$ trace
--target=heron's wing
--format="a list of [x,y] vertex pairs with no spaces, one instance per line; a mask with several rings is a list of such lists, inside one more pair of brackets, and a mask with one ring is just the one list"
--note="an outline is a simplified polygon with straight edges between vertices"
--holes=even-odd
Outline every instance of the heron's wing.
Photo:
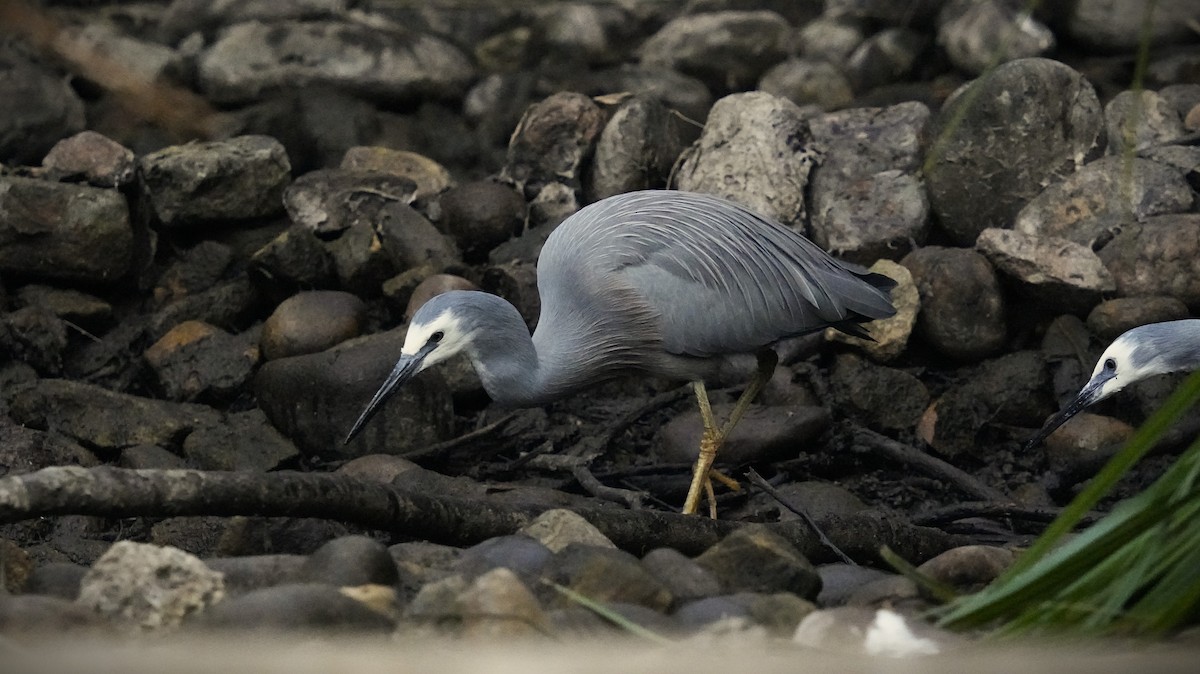
[[664,348],[673,353],[700,356],[750,351],[789,336],[812,332],[830,325],[852,332],[859,331],[857,323],[894,314],[888,291],[894,284],[891,279],[834,259],[804,237],[733,202],[707,195],[670,191],[644,191],[621,195],[592,204],[562,223],[547,243],[539,263],[539,280],[550,266],[576,265],[592,272],[593,292],[604,293],[607,286],[633,289],[662,320],[659,327]]

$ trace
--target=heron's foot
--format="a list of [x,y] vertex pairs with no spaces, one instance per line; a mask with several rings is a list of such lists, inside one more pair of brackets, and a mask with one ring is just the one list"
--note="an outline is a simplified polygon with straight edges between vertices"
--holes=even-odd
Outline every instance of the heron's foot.
[[[700,451],[693,472],[693,477],[683,509],[683,514],[697,514],[702,493],[706,496],[709,503],[709,516],[716,519],[716,512],[715,495],[713,489],[711,477],[713,476],[712,465],[715,459],[716,452],[724,438],[712,427],[707,427],[700,443]],[[717,473],[723,482],[729,478]]]

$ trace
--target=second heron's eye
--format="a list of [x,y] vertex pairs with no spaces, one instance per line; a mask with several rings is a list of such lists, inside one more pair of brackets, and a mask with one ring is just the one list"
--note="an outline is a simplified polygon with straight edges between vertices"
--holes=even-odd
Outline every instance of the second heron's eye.
[[1117,366],[1115,359],[1111,358],[1107,358],[1104,363],[1104,369],[1110,372],[1115,371]]
[[433,333],[432,333],[428,339],[428,343],[434,344],[438,343],[443,339],[444,335],[444,331],[438,331]]

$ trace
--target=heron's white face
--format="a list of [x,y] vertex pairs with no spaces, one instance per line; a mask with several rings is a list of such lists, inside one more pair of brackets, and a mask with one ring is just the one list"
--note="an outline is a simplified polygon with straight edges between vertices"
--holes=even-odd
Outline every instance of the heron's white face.
[[1139,359],[1133,358],[1133,341],[1122,335],[1107,348],[1097,363],[1085,390],[1092,389],[1092,403],[1102,400],[1120,391],[1131,384],[1151,376],[1166,372],[1163,361],[1157,357],[1141,363]]
[[404,356],[413,356],[423,349],[429,349],[418,370],[420,371],[445,360],[461,352],[470,342],[469,336],[462,327],[461,321],[454,316],[452,311],[444,311],[427,322],[410,322],[402,352]]

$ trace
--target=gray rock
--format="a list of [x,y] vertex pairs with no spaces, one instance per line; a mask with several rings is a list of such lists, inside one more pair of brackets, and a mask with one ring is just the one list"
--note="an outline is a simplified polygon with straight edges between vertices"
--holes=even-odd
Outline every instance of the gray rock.
[[532,28],[534,34],[551,58],[569,63],[578,63],[590,66],[611,64],[625,60],[636,25],[620,5],[598,4],[579,2],[563,2],[546,6],[537,12],[537,19]]
[[909,102],[883,109],[859,108],[820,116],[809,121],[814,140],[823,150],[825,156],[813,171],[811,191],[812,205],[811,231],[815,242],[830,252],[855,262],[869,264],[880,258],[896,259],[925,240],[929,227],[929,199],[919,176],[921,138],[929,119],[929,109],[921,103]]
[[1105,243],[1112,234],[1126,225],[1130,216],[1139,221],[1151,216],[1188,211],[1193,204],[1193,193],[1180,171],[1168,165],[1142,158],[1106,157],[1090,163],[1064,179],[1050,185],[1021,208],[1012,227],[1023,234],[1064,238],[1088,246]]
[[844,68],[850,82],[855,91],[863,92],[907,78],[915,67],[921,55],[932,41],[925,34],[906,28],[886,28],[865,39],[850,55],[845,61]]
[[1200,104],[1200,83],[1185,83],[1166,86],[1158,90],[1158,95],[1167,102],[1169,106],[1177,112],[1181,119],[1186,118],[1189,112]]
[[700,80],[666,67],[658,67],[627,64],[618,67],[580,74],[563,84],[566,88],[593,95],[610,94],[614,92],[627,92],[637,96],[650,97],[658,100],[669,109],[699,123],[704,121],[713,102],[713,97],[708,87]]
[[[62,597],[31,595],[0,596],[0,632],[8,639],[25,633],[36,639],[44,638],[48,635],[70,635],[79,634],[94,637],[97,632],[103,634],[108,627],[103,619],[90,610],[64,598]],[[18,654],[13,660],[23,660]]]
[[478,263],[486,260],[488,251],[521,232],[525,223],[525,202],[521,195],[509,185],[491,181],[474,181],[450,188],[440,197],[441,217],[438,224],[441,230],[454,238],[467,263]]
[[526,535],[515,534],[490,538],[465,550],[457,557],[451,569],[455,574],[467,579],[472,579],[498,568],[508,569],[522,578],[534,581],[544,572],[554,555],[543,543]]
[[250,379],[259,360],[258,333],[254,331],[240,335],[233,335],[201,321],[185,321],[175,326],[145,351],[143,355],[153,374],[158,388],[167,399],[179,401],[192,401],[204,398],[228,399],[236,395]]
[[382,585],[395,585],[399,579],[396,565],[386,546],[371,538],[359,534],[333,539],[311,554],[298,571],[300,582],[322,582],[337,586],[355,586],[371,584]]
[[981,230],[991,227],[1009,227],[1020,209],[1046,185],[1073,173],[1091,154],[1098,152],[1103,118],[1094,89],[1082,75],[1059,62],[1031,57],[1002,64],[991,75],[963,86],[948,99],[929,130],[930,137],[939,138],[926,177],[932,207],[943,229],[960,245],[972,245]]
[[379,454],[372,454],[358,457],[345,462],[333,472],[360,479],[389,484],[400,474],[419,467],[411,461],[398,456]]
[[1094,476],[1134,434],[1135,428],[1126,422],[1110,417],[1082,411],[1046,438],[1044,450],[1047,464],[1059,486],[1069,487]]
[[434,274],[421,281],[412,291],[405,305],[404,315],[406,320],[410,320],[420,307],[435,296],[454,290],[479,290],[476,285],[463,277],[447,274]]
[[19,303],[25,306],[36,306],[49,311],[59,318],[90,330],[98,330],[109,325],[112,318],[112,306],[108,302],[89,294],[74,290],[35,284],[28,284],[17,290],[16,297]]
[[815,105],[824,110],[832,110],[845,107],[853,101],[853,91],[849,82],[843,73],[834,65],[826,60],[790,58],[774,66],[763,75],[758,84],[758,89],[789,100],[800,106]]
[[139,177],[141,186],[158,221],[167,227],[182,227],[217,222],[234,221],[275,216],[283,211],[282,195],[290,180],[291,166],[283,146],[276,139],[265,136],[241,136],[227,140],[172,146],[143,156],[139,162]]
[[579,188],[585,158],[589,155],[605,124],[605,114],[590,98],[577,93],[559,92],[528,107],[512,134],[508,147],[507,162],[501,174],[502,179],[520,188],[538,192],[545,183],[562,182],[574,189]]
[[1105,294],[1110,294],[1116,290],[1115,281],[1090,247],[1056,237],[1031,235],[1012,230],[991,228],[980,233],[975,248],[986,256],[996,270],[1013,281],[1028,300],[1035,301],[1046,310],[1057,313],[1083,313],[1095,306]]
[[60,433],[41,431],[15,424],[6,419],[0,423],[0,472],[6,475],[22,475],[50,466],[78,465],[88,467],[99,465],[99,461],[93,453]]
[[918,318],[918,329],[928,342],[945,355],[961,360],[977,360],[992,354],[1002,347],[1007,337],[1006,308],[995,272],[984,256],[972,250],[928,246],[910,253],[901,262],[912,274],[921,298],[921,312]]
[[672,548],[656,548],[645,555],[642,559],[642,565],[667,588],[678,605],[693,600],[716,595],[721,592],[720,583],[712,573],[690,558]]
[[765,627],[772,636],[779,637],[791,636],[805,616],[817,609],[815,605],[790,593],[772,593],[741,592],[733,594],[716,596],[695,600],[684,605],[673,615],[682,626],[696,628],[732,618],[743,618],[754,624]]
[[[150,339],[157,340],[178,324],[191,320],[202,321],[225,330],[235,330],[257,317],[259,309],[259,296],[247,276],[243,274],[204,290],[187,295],[172,302],[151,316],[146,332]],[[256,335],[250,344],[256,340]]]
[[517,532],[540,542],[552,552],[556,553],[573,543],[601,547],[616,548],[615,544],[583,517],[569,510],[561,509],[553,509],[544,512]]
[[994,580],[1012,564],[1015,558],[1014,554],[1011,550],[994,546],[982,545],[969,545],[950,549],[924,562],[918,567],[918,571],[933,579],[963,592],[974,592]]
[[723,11],[680,16],[671,20],[643,43],[639,49],[642,66],[670,68],[701,79],[716,90],[728,91],[751,88],[766,69],[784,57],[791,28],[782,16],[770,11]]
[[134,239],[127,205],[123,195],[113,190],[0,175],[0,272],[13,273],[57,280],[92,282],[112,281],[128,273],[133,255]]
[[234,3],[214,3],[207,0],[173,0],[163,13],[159,27],[160,34],[168,43],[173,43],[196,31],[210,32],[225,25],[255,20],[265,21],[325,19],[343,15],[349,5],[348,0],[289,0],[282,2],[275,0],[244,0]]
[[1193,310],[1200,306],[1200,214],[1190,213],[1151,217],[1139,224],[1130,224],[1099,252],[1100,258],[1116,280],[1118,295],[1126,297],[1157,295],[1169,295],[1181,300]]
[[1139,0],[1081,0],[1069,6],[1065,21],[1065,29],[1070,38],[1101,50],[1113,52],[1133,52],[1146,39],[1152,44],[1161,46],[1194,38],[1194,33],[1189,30],[1188,21],[1195,18],[1195,5],[1189,0],[1161,0],[1155,4],[1150,18],[1148,35],[1143,36],[1142,30],[1130,30],[1131,26],[1141,26],[1146,12],[1146,4]]
[[[1145,158],[1167,166],[1173,167],[1181,172],[1191,185],[1200,181],[1200,147],[1179,145],[1167,145],[1147,149],[1137,154]],[[1198,120],[1194,126],[1200,130],[1200,105],[1196,107]]]
[[360,334],[366,315],[366,306],[359,298],[352,294],[340,291],[309,291],[296,294],[279,304],[264,323],[260,341],[263,359],[267,360],[319,352]]
[[1145,324],[1189,318],[1187,305],[1175,297],[1163,296],[1140,296],[1127,298],[1117,298],[1100,303],[1093,308],[1086,318],[1087,328],[1107,344],[1129,329]]
[[1048,28],[1017,5],[1000,0],[986,0],[982,2],[967,0],[953,0],[943,7],[938,19],[937,43],[944,48],[952,63],[960,69],[972,75],[979,75],[994,64],[1021,58],[1038,56],[1056,46],[1054,34]]
[[16,422],[39,428],[46,428],[99,448],[116,449],[139,444],[171,445],[199,426],[217,423],[220,415],[210,407],[184,403],[173,403],[114,392],[89,384],[59,379],[44,379],[14,396],[9,413]]
[[407,383],[348,446],[343,441],[352,424],[393,367],[403,346],[403,332],[393,331],[351,340],[324,352],[274,360],[263,365],[256,376],[255,389],[259,404],[275,427],[292,439],[303,453],[349,457],[380,453],[398,454],[446,439],[451,429],[452,414],[450,397],[440,376],[434,371],[426,372]]
[[178,469],[185,468],[186,464],[183,458],[157,445],[149,444],[142,444],[122,449],[118,463],[119,467],[133,469]]
[[536,597],[515,573],[505,568],[497,568],[478,577],[463,590],[457,599],[457,605],[462,611],[462,636],[469,638],[496,639],[526,638],[545,635],[549,629],[549,623]]
[[713,105],[700,140],[684,153],[676,178],[677,185],[682,190],[708,193],[728,198],[786,225],[797,226],[805,219],[804,195],[815,157],[810,148],[810,133],[801,110],[789,101],[761,91],[726,96]]
[[69,49],[76,53],[90,54],[93,59],[101,60],[110,73],[120,72],[119,76],[107,75],[111,77],[119,77],[120,86],[132,89],[156,84],[165,79],[180,57],[175,50],[162,44],[141,39],[129,34],[116,24],[94,19],[80,25],[64,25],[56,37],[59,44],[70,45]]
[[253,278],[256,284],[275,296],[287,297],[300,290],[328,288],[334,284],[336,276],[333,260],[319,238],[307,227],[293,225],[252,255],[250,261]]
[[32,164],[40,160],[45,152],[58,140],[83,130],[85,123],[84,104],[65,78],[26,60],[9,49],[2,49],[0,53],[0,99],[7,103],[0,107],[0,162],[26,164]]
[[387,549],[394,561],[399,574],[399,588],[407,597],[412,598],[424,585],[444,579],[452,574],[451,569],[462,552],[459,548],[422,541],[394,544]]
[[242,103],[285,88],[329,86],[385,102],[425,98],[450,98],[461,96],[474,73],[469,60],[458,48],[434,36],[411,32],[393,26],[327,21],[261,23],[253,20],[226,28],[214,44],[201,55],[198,65],[199,86],[211,100],[223,103]]
[[215,241],[205,240],[190,248],[180,251],[170,265],[157,280],[153,293],[156,303],[160,306],[193,294],[201,293],[210,289],[223,278],[233,261],[233,251],[229,246]]
[[67,327],[63,321],[48,310],[38,306],[30,306],[0,315],[0,355],[26,363],[43,375],[54,376],[60,374],[63,368],[63,357],[68,345]]
[[57,142],[42,160],[42,165],[49,175],[59,180],[68,180],[80,178],[97,187],[120,187],[131,183],[134,179],[135,159],[133,152],[119,143],[93,131],[84,131]]
[[418,153],[382,147],[356,146],[346,150],[339,167],[343,169],[355,171],[376,171],[408,179],[416,186],[412,196],[415,202],[426,203],[455,184],[448,170],[437,162]]
[[78,597],[81,582],[88,571],[88,567],[78,564],[67,562],[49,562],[34,567],[24,585],[23,592],[29,595],[41,595],[61,598],[72,602]]
[[825,0],[825,16],[840,19],[869,20],[892,26],[899,25],[912,25],[919,26],[931,24],[944,0],[918,0],[902,6],[888,0]]
[[231,597],[267,587],[297,582],[302,567],[309,558],[302,555],[286,554],[267,554],[232,557],[219,557],[206,559],[205,564],[213,570],[223,575],[226,596]]
[[811,59],[823,60],[835,64],[842,64],[865,39],[863,27],[853,20],[821,16],[802,26],[797,35],[796,43],[802,54]]
[[124,541],[115,544],[93,564],[81,581],[77,603],[139,631],[175,630],[190,615],[205,611],[224,597],[223,576],[210,569],[199,559],[179,549]]
[[[819,523],[846,517],[866,509],[866,505],[850,491],[836,484],[817,481],[788,482],[779,486],[776,491],[785,502],[803,511],[811,518]],[[755,514],[764,518],[763,521],[790,521],[800,519],[801,515],[782,505],[771,495],[757,494],[751,498],[748,507]]]
[[298,457],[299,453],[295,445],[270,425],[261,409],[228,414],[220,425],[200,427],[188,435],[182,446],[183,453],[190,465],[204,470],[245,471],[267,471],[276,469]]
[[924,608],[925,604],[920,598],[920,590],[915,581],[909,578],[896,574],[889,574],[884,577],[865,583],[852,592],[845,602],[846,607],[884,607],[897,606],[917,608]]
[[378,235],[370,223],[364,222],[357,222],[341,233],[339,237],[326,246],[333,263],[339,285],[342,289],[364,296],[373,296],[379,293],[384,282],[396,273],[397,269],[391,258],[383,249]]
[[837,402],[837,407],[871,427],[892,430],[910,429],[914,426],[930,401],[929,392],[918,378],[902,370],[876,365],[852,354],[840,354],[837,359],[831,375],[832,392]]
[[612,115],[597,141],[588,182],[588,200],[593,201],[617,194],[644,189],[665,187],[671,170],[683,148],[683,131],[680,119],[654,97],[635,95],[621,104]]
[[864,585],[893,575],[881,570],[852,564],[840,563],[833,563],[816,567],[822,580],[822,588],[816,599],[817,604],[826,608],[844,605],[852,594]]
[[[752,406],[726,439],[718,455],[720,463],[743,464],[758,461],[767,461],[794,456],[799,448],[819,436],[831,423],[831,412],[825,407],[774,407]],[[676,416],[662,428],[655,452],[660,460],[666,462],[686,462],[695,461],[704,429],[698,409],[691,409]],[[733,408],[733,404],[717,404],[712,407],[719,424],[726,418]]]
[[1153,90],[1124,91],[1108,102],[1104,109],[1105,123],[1108,139],[1108,154],[1121,155],[1132,145],[1134,151],[1178,141],[1188,135],[1180,115],[1169,102]]
[[320,583],[288,583],[272,587],[254,590],[222,601],[206,613],[202,622],[204,626],[243,633],[247,631],[319,630],[323,632],[387,633],[395,626],[390,618],[328,584]]
[[697,563],[714,573],[728,592],[791,592],[802,598],[815,598],[820,589],[820,578],[812,564],[787,540],[763,527],[749,526],[736,530],[711,547],[696,559]]
[[[373,202],[410,204],[415,200],[417,185],[410,178],[372,170],[338,168],[316,170],[304,174],[291,183],[283,193],[283,203],[292,222],[320,234],[334,234],[348,229],[357,224],[371,224],[381,207]],[[359,202],[368,201],[367,207]]]
[[[635,556],[621,550],[576,544],[572,544],[554,555],[544,571],[545,577],[596,602],[619,602],[640,605],[664,612],[671,604],[673,599],[667,587],[647,570]],[[570,600],[554,592],[547,605],[564,606],[570,604]]]

